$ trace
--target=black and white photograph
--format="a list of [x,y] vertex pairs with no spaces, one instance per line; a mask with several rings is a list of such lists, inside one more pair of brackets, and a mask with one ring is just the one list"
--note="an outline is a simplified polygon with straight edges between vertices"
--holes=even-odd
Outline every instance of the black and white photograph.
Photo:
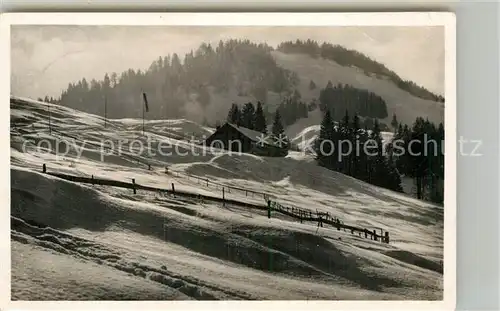
[[[454,201],[445,199],[455,191],[445,160],[445,141],[455,133],[455,120],[445,117],[454,106],[455,77],[447,75],[447,57],[454,58],[455,49],[446,44],[454,24],[446,13],[430,15],[428,24],[418,13],[355,14],[346,24],[341,12],[322,18],[311,16],[303,20],[339,20],[332,24],[304,23],[288,15],[229,13],[222,16],[208,12],[182,21],[182,13],[173,19],[152,17],[139,25],[133,13],[123,13],[115,25],[103,16],[80,24],[64,14],[48,16],[43,23],[13,23],[9,26],[10,110],[10,296],[12,301],[160,301],[183,300],[426,301],[445,301],[447,274],[454,277],[454,244],[445,238],[454,225]],[[392,14],[398,22],[390,23]]]

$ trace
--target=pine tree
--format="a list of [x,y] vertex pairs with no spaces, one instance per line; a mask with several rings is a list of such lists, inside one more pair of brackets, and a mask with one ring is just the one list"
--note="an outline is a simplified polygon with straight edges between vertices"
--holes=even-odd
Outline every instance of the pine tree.
[[235,103],[233,103],[228,114],[227,121],[230,123],[235,124],[239,126],[241,125],[241,116],[239,108]]
[[327,110],[323,118],[320,129],[320,132],[317,139],[316,139],[314,148],[316,153],[316,158],[319,165],[330,169],[334,169],[334,161],[336,160],[334,154],[335,146],[333,146],[334,136],[334,124],[333,120],[329,111]]
[[394,165],[384,157],[379,164],[378,168],[377,177],[377,185],[385,188],[399,192],[403,192],[401,184],[401,179]]
[[107,72],[104,77],[103,84],[102,82],[103,88],[104,90],[108,90],[111,86],[111,81]]
[[267,134],[267,124],[262,106],[262,104],[260,101],[257,103],[257,107],[254,116],[254,129],[262,133]]
[[369,152],[369,163],[370,163],[368,172],[369,180],[368,182],[376,185],[380,185],[385,177],[384,174],[384,157],[382,151],[382,139],[379,124],[377,119],[375,119],[373,128],[369,136],[370,141],[369,143],[370,147]]
[[396,114],[393,114],[393,119],[392,117],[391,125],[395,131],[397,130],[398,126],[399,123],[397,119]]
[[274,121],[272,127],[272,134],[276,136],[277,137],[279,137],[280,133],[282,136],[284,133],[284,129],[281,117],[280,112],[278,109],[275,114]]
[[245,104],[242,110],[241,117],[242,122],[242,126],[250,129],[254,129],[255,108],[253,104],[250,102]]
[[418,199],[423,199],[424,191],[424,178],[425,174],[428,164],[424,150],[425,121],[420,117],[416,119],[416,120],[410,132],[410,141],[420,143],[413,143],[409,148],[409,152],[407,154],[408,175],[412,177],[416,180],[417,196]]
[[360,122],[359,118],[356,113],[353,118],[351,129],[351,140],[352,150],[350,159],[351,165],[352,163],[351,176],[356,178],[360,178],[362,174],[361,168],[360,157],[361,152],[363,152],[362,147],[360,143],[361,133],[360,126]]
[[379,124],[378,119],[374,119],[374,124],[370,137],[375,142],[376,146],[376,150],[377,154],[381,154],[382,152],[382,140],[380,128]]
[[309,89],[312,90],[316,89],[317,86],[316,85],[314,81],[312,80],[311,80],[309,85]]
[[[351,142],[351,127],[349,113],[346,109],[345,114],[340,123],[339,134],[339,140],[347,142],[347,141]],[[350,150],[339,150],[342,154],[342,157],[340,157],[340,168],[342,172],[348,175],[351,175],[351,171],[352,167],[351,160],[352,152],[346,155],[345,154],[346,151],[348,152]],[[345,144],[339,144],[338,147],[339,149],[348,147]]]
[[274,121],[272,127],[272,135],[271,135],[274,140],[280,148],[288,150],[290,147],[290,143],[284,131],[284,129],[283,124],[281,120],[281,116],[279,110],[275,111],[275,116]]
[[357,171],[359,176],[353,176],[367,182],[369,181],[369,174],[370,164],[368,155],[367,155],[365,147],[366,147],[368,143],[369,137],[368,131],[365,126],[364,129],[360,129],[358,137],[359,143],[359,154],[358,161],[357,165],[358,165]]
[[399,123],[398,128],[396,134],[396,135],[398,139],[401,139],[403,134],[403,127],[401,123]]
[[405,175],[409,175],[409,160],[410,158],[408,154],[408,146],[411,138],[410,136],[411,134],[407,125],[402,126],[402,124],[399,124],[397,138],[395,141],[399,147],[398,152],[397,150],[398,155],[395,160],[397,169],[401,174]]

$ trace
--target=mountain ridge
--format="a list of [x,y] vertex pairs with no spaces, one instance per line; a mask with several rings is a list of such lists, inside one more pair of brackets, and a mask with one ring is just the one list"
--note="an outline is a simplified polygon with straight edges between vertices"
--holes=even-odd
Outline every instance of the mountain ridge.
[[[233,102],[241,105],[248,102],[262,101],[265,105],[268,122],[281,101],[298,89],[306,103],[319,98],[319,90],[325,86],[328,81],[350,85],[357,88],[370,91],[383,98],[388,106],[388,116],[383,122],[395,114],[402,123],[411,124],[418,116],[424,116],[436,123],[442,122],[444,118],[444,103],[437,101],[423,99],[400,87],[389,77],[398,75],[383,65],[356,51],[343,48],[344,54],[352,54],[354,60],[359,59],[366,60],[361,64],[370,64],[375,68],[383,68],[386,75],[367,75],[369,68],[362,69],[351,65],[347,66],[345,59],[342,65],[326,57],[315,57],[282,48],[283,43],[275,48],[266,44],[231,39],[214,46],[204,43],[196,50],[186,54],[183,60],[176,53],[155,60],[147,70],[129,70],[122,72],[120,76],[116,74],[106,75],[102,81],[93,80],[89,82],[84,79],[71,83],[59,99],[47,100],[91,113],[104,116],[105,110],[103,102],[107,100],[107,114],[109,118],[140,118],[143,113],[139,96],[141,90],[148,93],[151,111],[144,115],[146,119],[188,118],[199,123],[207,123],[214,124],[223,120]],[[313,91],[309,87],[313,80],[317,87]],[[340,49],[329,43],[329,49]]]

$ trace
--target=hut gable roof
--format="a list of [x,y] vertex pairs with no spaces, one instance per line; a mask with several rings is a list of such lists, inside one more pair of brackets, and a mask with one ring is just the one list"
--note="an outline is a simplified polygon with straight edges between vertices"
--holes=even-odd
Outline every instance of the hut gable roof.
[[274,147],[281,148],[277,142],[275,137],[271,134],[272,135],[266,135],[260,132],[250,129],[227,122],[226,124],[232,127],[255,143],[259,143],[259,145],[261,144]]
[[257,131],[233,124],[228,122],[228,126],[229,125],[234,128],[242,134],[251,140],[255,142],[257,142],[261,141],[262,138],[266,137],[265,134],[262,133]]
[[278,148],[282,149],[283,147],[279,144],[279,140],[272,134],[267,135],[257,131],[228,122],[225,123],[225,124],[217,128],[216,130],[209,138],[214,136],[221,131],[225,131],[228,127],[232,128],[237,131],[241,134],[246,137],[251,141],[260,146],[269,146]]

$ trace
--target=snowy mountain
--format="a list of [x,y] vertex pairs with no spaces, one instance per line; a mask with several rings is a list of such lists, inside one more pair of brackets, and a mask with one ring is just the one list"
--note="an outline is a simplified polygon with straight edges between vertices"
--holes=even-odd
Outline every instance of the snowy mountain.
[[[166,120],[146,121],[143,128],[142,120],[129,119],[107,120],[106,126],[103,118],[68,108],[11,96],[11,188],[12,300],[95,300],[247,299],[440,300],[443,296],[443,209],[430,203],[371,185],[315,165],[310,155],[294,152],[285,158],[268,158],[209,149],[192,141],[207,137],[214,130],[187,120]],[[129,182],[133,179],[139,185],[170,189],[174,183],[176,190],[221,197],[223,186],[225,198],[240,202],[266,205],[263,195],[285,206],[329,213],[350,225],[390,232],[390,243],[382,243],[327,225],[319,228],[318,223],[297,220],[276,212],[269,219],[266,211],[247,208],[237,204],[226,204],[139,189],[135,195],[131,189],[73,182],[41,171],[44,163],[48,172]],[[305,125],[295,136],[312,138],[316,128]],[[163,154],[158,153],[160,145],[165,148]]]

